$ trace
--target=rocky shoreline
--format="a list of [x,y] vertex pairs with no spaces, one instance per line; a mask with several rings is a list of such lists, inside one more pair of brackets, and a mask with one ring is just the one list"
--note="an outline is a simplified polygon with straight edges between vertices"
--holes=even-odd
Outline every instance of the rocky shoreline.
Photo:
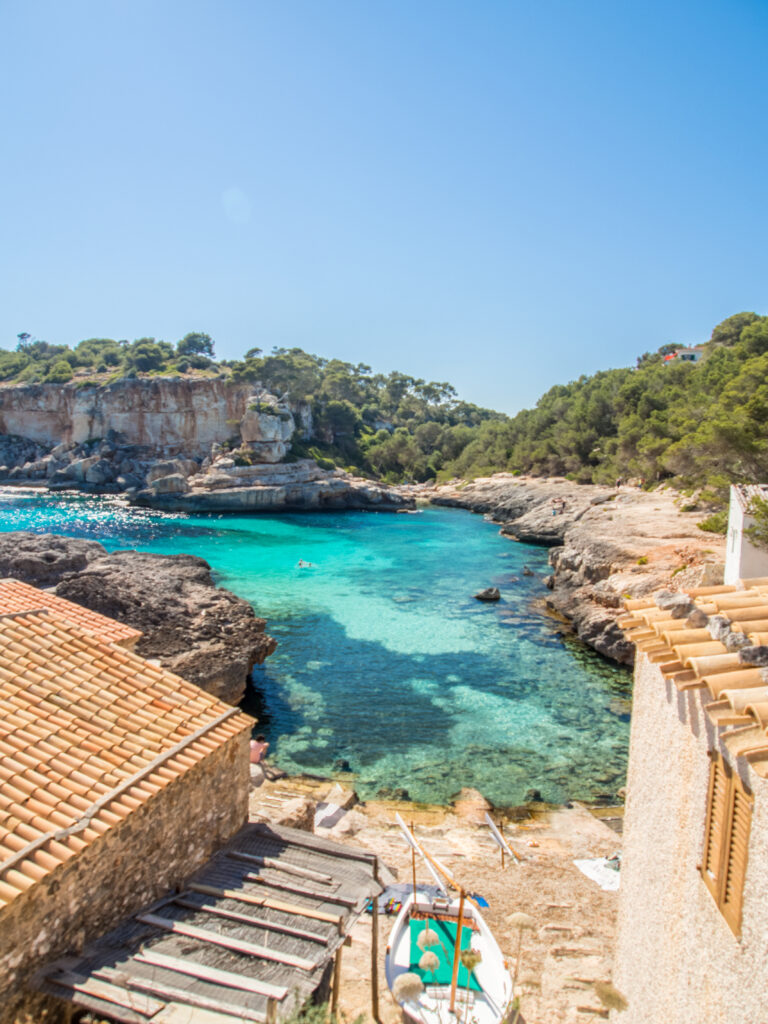
[[0,533],[0,578],[13,577],[38,587],[51,589],[56,595],[142,631],[135,652],[194,683],[233,706],[243,698],[251,670],[276,649],[276,641],[265,633],[266,621],[256,617],[249,603],[228,591],[216,587],[209,564],[197,556],[149,554],[126,550],[110,553],[98,542],[49,534],[18,532]]
[[605,487],[575,484],[562,478],[535,478],[505,474],[421,490],[422,497],[434,504],[461,508],[484,515],[501,526],[501,533],[510,539],[548,546],[552,573],[545,581],[551,592],[545,602],[547,609],[569,621],[579,638],[605,656],[627,666],[633,663],[634,647],[626,641],[616,622],[624,597],[643,597],[662,587],[675,590],[722,581],[725,546],[723,537],[701,531],[696,524],[707,515],[707,510],[680,507],[691,501],[664,487],[648,492],[631,486]]
[[628,665],[634,652],[615,623],[623,596],[641,597],[661,587],[680,587],[721,581],[724,543],[718,536],[701,532],[696,525],[708,512],[669,490],[579,485],[561,478],[534,478],[502,473],[468,482],[457,481],[441,486],[386,486],[302,456],[316,433],[311,404],[268,393],[258,385],[233,384],[221,379],[125,379],[103,384],[0,386],[0,484],[123,496],[130,505],[180,513],[239,513],[365,509],[381,511],[412,510],[419,499],[485,514],[510,538],[550,547],[549,611],[570,621],[579,637],[606,657]]

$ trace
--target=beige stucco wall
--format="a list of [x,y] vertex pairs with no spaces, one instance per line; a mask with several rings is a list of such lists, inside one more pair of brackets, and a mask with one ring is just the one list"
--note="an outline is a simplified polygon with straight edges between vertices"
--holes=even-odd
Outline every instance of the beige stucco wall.
[[109,930],[118,922],[182,883],[241,827],[247,818],[249,785],[249,730],[243,731],[156,794],[122,822],[5,907],[0,914],[0,1024],[12,1022],[25,996],[25,984],[31,973],[57,957],[80,951],[85,942]]
[[623,1024],[758,1024],[768,1021],[768,782],[757,777],[741,758],[736,766],[755,799],[744,893],[742,938],[734,937],[700,876],[709,778],[709,749],[717,749],[730,761],[702,707],[711,699],[705,689],[679,693],[642,654],[637,659],[633,707],[614,983],[629,1001],[629,1010],[610,1018]]

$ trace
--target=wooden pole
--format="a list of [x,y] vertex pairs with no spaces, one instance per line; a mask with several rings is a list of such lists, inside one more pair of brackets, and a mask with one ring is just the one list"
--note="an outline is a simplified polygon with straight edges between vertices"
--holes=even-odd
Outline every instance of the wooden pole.
[[335,1016],[338,1011],[342,954],[343,946],[340,945],[337,951],[335,960],[332,987],[331,1014]]
[[[411,847],[412,859],[412,873],[413,895],[413,901],[415,904],[416,894],[416,852],[414,847]],[[413,834],[414,825],[412,821],[410,827]]]
[[[447,871],[444,867],[439,864],[425,848],[419,847],[426,860],[433,865],[436,870],[447,880],[450,886],[461,893],[462,889],[458,883]],[[476,900],[471,896],[465,894],[467,899],[476,906],[479,906]]]
[[373,1021],[380,1022],[379,1011],[378,961],[378,945],[379,931],[378,908],[378,896],[373,896],[372,928],[371,963],[371,1009]]
[[460,951],[464,904],[465,898],[465,891],[461,887],[460,894],[457,928],[452,973],[449,1013],[455,1014],[455,1001],[458,976]]

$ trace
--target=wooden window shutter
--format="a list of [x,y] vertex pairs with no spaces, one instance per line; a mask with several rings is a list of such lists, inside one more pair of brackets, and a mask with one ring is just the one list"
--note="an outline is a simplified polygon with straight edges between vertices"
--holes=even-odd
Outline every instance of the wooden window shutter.
[[722,857],[727,837],[727,821],[730,798],[730,776],[720,755],[714,754],[711,763],[707,812],[701,873],[704,881],[715,900],[719,903],[722,883]]
[[753,802],[738,775],[734,773],[730,787],[728,831],[722,857],[722,880],[719,903],[721,912],[735,935],[740,935],[744,884],[747,864],[749,839]]

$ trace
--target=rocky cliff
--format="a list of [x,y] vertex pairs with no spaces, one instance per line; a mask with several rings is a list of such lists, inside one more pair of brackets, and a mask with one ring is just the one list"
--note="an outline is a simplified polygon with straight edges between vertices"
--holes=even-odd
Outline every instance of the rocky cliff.
[[312,432],[311,408],[307,402],[288,403],[260,388],[214,379],[125,379],[106,386],[40,385],[0,389],[0,482],[100,492],[123,492],[133,504],[173,511],[241,512],[354,508],[396,509],[413,503],[395,490],[334,470],[321,470],[313,460],[287,461],[294,437],[307,438]]
[[0,577],[15,577],[40,587],[54,587],[57,595],[143,631],[136,652],[144,658],[155,658],[165,667],[234,705],[242,698],[251,669],[275,650],[277,642],[265,633],[265,620],[256,617],[250,605],[227,590],[216,588],[207,561],[190,555],[168,556],[125,551],[110,553],[98,542],[45,534],[15,532],[0,534]]
[[546,607],[570,621],[579,636],[602,654],[623,664],[632,664],[633,650],[616,623],[623,597],[641,597],[661,588],[677,589],[723,581],[724,542],[720,536],[702,532],[696,525],[707,513],[700,510],[683,512],[681,496],[670,490],[643,491],[630,487],[609,488],[574,484],[562,478],[542,479],[499,474],[461,486],[448,485],[426,492],[433,503],[459,507],[484,514],[501,525],[501,532],[513,539],[549,546],[553,573],[546,581],[551,590]]
[[235,385],[217,379],[149,378],[119,380],[107,385],[63,385],[45,384],[0,388],[0,434],[15,435],[51,447],[62,442],[78,444],[106,437],[111,432],[121,435],[126,443],[172,454],[182,452],[192,455],[206,455],[212,444],[226,442],[244,416],[253,388],[249,385]]

